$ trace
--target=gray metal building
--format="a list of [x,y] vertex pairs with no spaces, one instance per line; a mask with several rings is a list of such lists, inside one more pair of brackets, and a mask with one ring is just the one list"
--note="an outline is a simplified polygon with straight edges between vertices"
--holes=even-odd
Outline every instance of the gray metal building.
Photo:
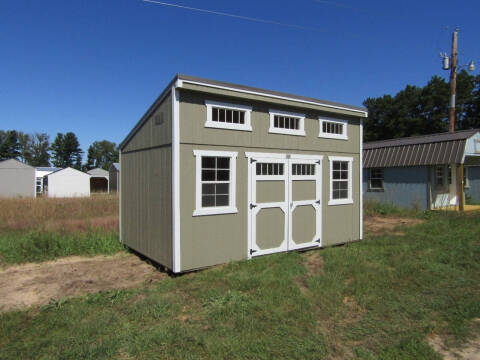
[[362,239],[361,153],[362,119],[368,115],[364,108],[267,90],[177,74],[120,145],[120,236],[123,243],[177,273],[256,256],[299,249],[322,247]]
[[35,184],[35,168],[25,164],[15,159],[7,159],[9,160],[0,161],[0,197],[36,197]]
[[118,163],[112,163],[112,164],[109,169],[109,192],[113,192],[118,193],[119,191],[119,185],[118,187],[119,182],[120,168],[120,164]]
[[476,191],[479,186],[480,176],[479,168],[480,162],[480,131],[474,129],[452,133],[443,133],[365,143],[363,147],[363,163],[365,170],[363,174],[363,187],[364,199],[378,201],[404,207],[415,207],[421,209],[429,209],[459,207],[462,197],[466,194],[468,199],[479,199],[480,193]]

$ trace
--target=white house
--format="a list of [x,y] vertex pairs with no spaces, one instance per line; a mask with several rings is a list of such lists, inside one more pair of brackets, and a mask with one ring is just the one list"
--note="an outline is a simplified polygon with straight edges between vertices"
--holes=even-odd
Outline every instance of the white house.
[[86,197],[90,196],[90,175],[75,169],[69,167],[51,173],[45,176],[44,181],[44,186],[48,197]]

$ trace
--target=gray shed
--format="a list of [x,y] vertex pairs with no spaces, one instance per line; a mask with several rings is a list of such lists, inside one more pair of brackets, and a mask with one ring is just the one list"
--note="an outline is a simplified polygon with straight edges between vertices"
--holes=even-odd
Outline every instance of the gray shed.
[[365,108],[246,86],[182,75],[177,75],[120,145],[120,237],[124,244],[177,273],[201,268],[234,260],[247,259],[257,256],[300,249],[318,248],[362,239],[361,153],[362,121],[367,115]]
[[9,160],[0,161],[0,197],[36,197],[35,184],[35,168],[21,162],[15,159],[7,159]]
[[480,163],[480,130],[473,129],[451,133],[442,133],[365,143],[363,149],[363,163],[365,170],[363,176],[363,191],[365,200],[371,200],[394,204],[403,207],[414,207],[422,209],[455,208],[460,209],[465,202],[464,193],[470,198],[476,199],[480,197],[476,190],[478,181],[480,181],[478,167]]
[[90,189],[91,193],[98,192],[108,192],[109,190],[109,173],[108,171],[101,168],[95,168],[88,171],[87,170],[87,174],[91,175],[90,180]]
[[112,192],[118,193],[119,192],[119,188],[118,183],[119,185],[120,167],[120,163],[112,163],[112,164],[109,169],[109,191]]

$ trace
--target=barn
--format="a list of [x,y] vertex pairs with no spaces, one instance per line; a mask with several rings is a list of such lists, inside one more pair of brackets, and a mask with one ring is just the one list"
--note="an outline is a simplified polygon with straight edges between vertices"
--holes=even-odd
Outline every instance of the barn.
[[9,159],[7,160],[0,161],[0,197],[36,197],[35,186],[35,168],[34,168],[15,159]]
[[230,261],[292,250],[324,247],[362,239],[362,198],[361,194],[362,152],[362,119],[368,115],[364,108],[274,91],[177,74],[120,145],[120,237],[124,244],[176,273],[198,269]]
[[365,199],[386,203],[390,203],[402,207],[412,207],[420,209],[450,209],[463,210],[468,202],[479,203],[480,197],[480,129],[441,133],[365,143],[363,147],[364,167],[363,191]]
[[44,177],[44,190],[48,197],[86,197],[90,196],[90,175],[78,170],[69,167],[50,173]]

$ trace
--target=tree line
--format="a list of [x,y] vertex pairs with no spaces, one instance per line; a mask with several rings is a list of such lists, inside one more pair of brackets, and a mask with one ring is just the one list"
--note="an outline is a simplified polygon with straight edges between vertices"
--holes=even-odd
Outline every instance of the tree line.
[[[434,75],[429,82],[423,87],[408,85],[394,96],[386,95],[376,98],[367,98],[363,103],[370,113],[364,123],[364,141],[372,141],[449,131],[448,111],[450,98],[450,84],[440,77]],[[480,128],[480,75],[475,77],[464,70],[457,75],[456,114],[455,130],[461,130],[475,128]]]
[[118,148],[115,143],[105,140],[93,142],[89,147],[87,153],[87,159],[86,163],[82,163],[82,159],[84,152],[81,148],[77,136],[72,132],[62,133],[58,133],[51,145],[49,135],[45,133],[36,133],[30,134],[14,130],[0,130],[0,160],[4,160],[13,158],[35,167],[46,166],[44,167],[53,166],[62,168],[71,167],[80,170],[87,171],[97,167],[108,170],[111,164],[118,161]]

